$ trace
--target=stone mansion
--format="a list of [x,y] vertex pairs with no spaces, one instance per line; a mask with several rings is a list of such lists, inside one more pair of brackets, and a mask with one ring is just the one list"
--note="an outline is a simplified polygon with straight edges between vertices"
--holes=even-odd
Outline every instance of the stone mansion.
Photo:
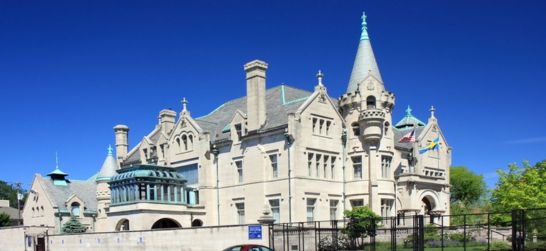
[[246,76],[246,96],[227,101],[207,115],[193,118],[184,100],[181,112],[166,109],[159,112],[158,124],[139,142],[131,146],[128,141],[129,126],[115,125],[115,155],[111,148],[99,173],[87,180],[68,180],[66,174],[57,168],[46,177],[36,174],[23,213],[25,225],[54,227],[56,233],[71,216],[77,216],[90,232],[155,229],[160,228],[243,224],[254,223],[269,213],[277,223],[341,219],[345,210],[365,205],[382,216],[418,214],[436,215],[449,214],[450,199],[449,169],[451,162],[451,150],[439,126],[433,107],[430,111],[430,117],[424,122],[413,116],[409,106],[403,119],[393,121],[392,112],[395,106],[395,95],[388,91],[380,73],[372,48],[364,15],[362,22],[362,29],[354,63],[345,94],[338,98],[329,97],[321,71],[317,75],[317,83],[312,92],[284,85],[266,88],[267,63],[258,59],[243,65]]

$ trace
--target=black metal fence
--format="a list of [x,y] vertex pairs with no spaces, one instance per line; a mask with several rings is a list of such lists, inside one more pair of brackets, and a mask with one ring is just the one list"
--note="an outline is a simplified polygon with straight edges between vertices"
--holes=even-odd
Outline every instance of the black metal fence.
[[546,209],[528,209],[502,213],[491,213],[435,216],[431,215],[415,215],[356,221],[348,219],[339,220],[275,224],[269,226],[270,246],[277,251],[289,251],[312,250],[320,251],[341,250],[368,250],[375,251],[383,250],[420,251],[424,250],[453,251],[472,251],[485,250],[489,251],[518,250],[546,250]]

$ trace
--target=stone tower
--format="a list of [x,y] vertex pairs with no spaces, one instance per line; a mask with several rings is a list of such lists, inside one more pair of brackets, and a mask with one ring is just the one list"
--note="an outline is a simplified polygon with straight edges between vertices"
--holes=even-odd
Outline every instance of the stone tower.
[[386,90],[372,49],[367,29],[366,15],[362,15],[362,31],[355,60],[346,93],[341,97],[339,102],[341,113],[347,123],[348,131],[346,166],[351,167],[360,163],[361,177],[365,183],[355,191],[348,191],[347,199],[351,200],[351,194],[365,194],[367,199],[364,203],[376,212],[380,212],[381,201],[378,195],[380,187],[392,187],[394,195],[394,177],[382,171],[383,165],[389,165],[394,156],[394,144],[392,128],[392,111],[395,101],[394,94]]
[[99,232],[104,231],[108,231],[107,222],[107,214],[111,200],[111,194],[108,182],[109,182],[111,178],[117,174],[116,171],[118,168],[117,162],[113,156],[113,150],[110,145],[108,148],[108,153],[98,174],[95,181],[97,184],[96,196],[97,200],[97,214],[96,229],[95,231]]

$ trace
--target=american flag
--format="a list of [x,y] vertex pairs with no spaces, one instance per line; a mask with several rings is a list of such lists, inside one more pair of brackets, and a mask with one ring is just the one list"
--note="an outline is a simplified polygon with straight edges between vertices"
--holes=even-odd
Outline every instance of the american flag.
[[413,129],[412,131],[403,136],[399,141],[399,143],[404,143],[415,142],[416,138],[415,137],[415,132]]

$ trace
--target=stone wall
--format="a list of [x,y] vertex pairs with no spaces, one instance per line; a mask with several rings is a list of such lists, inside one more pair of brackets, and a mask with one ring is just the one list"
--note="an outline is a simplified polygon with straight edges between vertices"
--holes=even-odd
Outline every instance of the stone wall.
[[25,250],[25,232],[23,227],[7,227],[5,228],[0,228],[0,251],[12,251]]
[[[107,250],[124,251],[135,251],[156,250],[169,251],[173,250],[182,251],[189,251],[222,250],[230,246],[238,244],[260,244],[265,246],[269,246],[269,234],[267,226],[261,226],[262,230],[262,239],[249,239],[248,225],[238,225],[236,226],[214,227],[207,227],[180,229],[116,232],[56,235],[50,235],[45,237],[46,241],[46,250],[51,251]],[[25,249],[25,230],[22,226],[16,228],[4,228],[0,229],[0,251],[19,251],[34,250],[33,244]],[[26,234],[31,234],[28,230]]]
[[254,240],[249,239],[247,224],[239,226],[213,227],[209,227],[169,230],[139,231],[116,232],[104,233],[94,233],[79,235],[53,235],[48,238],[48,242],[49,251],[60,251],[69,250],[73,251],[84,250],[113,250],[117,251],[158,250],[166,251],[175,250],[179,251],[222,250],[232,245],[247,243],[254,243],[268,246],[269,242],[268,227],[266,226],[262,227],[262,239]]

